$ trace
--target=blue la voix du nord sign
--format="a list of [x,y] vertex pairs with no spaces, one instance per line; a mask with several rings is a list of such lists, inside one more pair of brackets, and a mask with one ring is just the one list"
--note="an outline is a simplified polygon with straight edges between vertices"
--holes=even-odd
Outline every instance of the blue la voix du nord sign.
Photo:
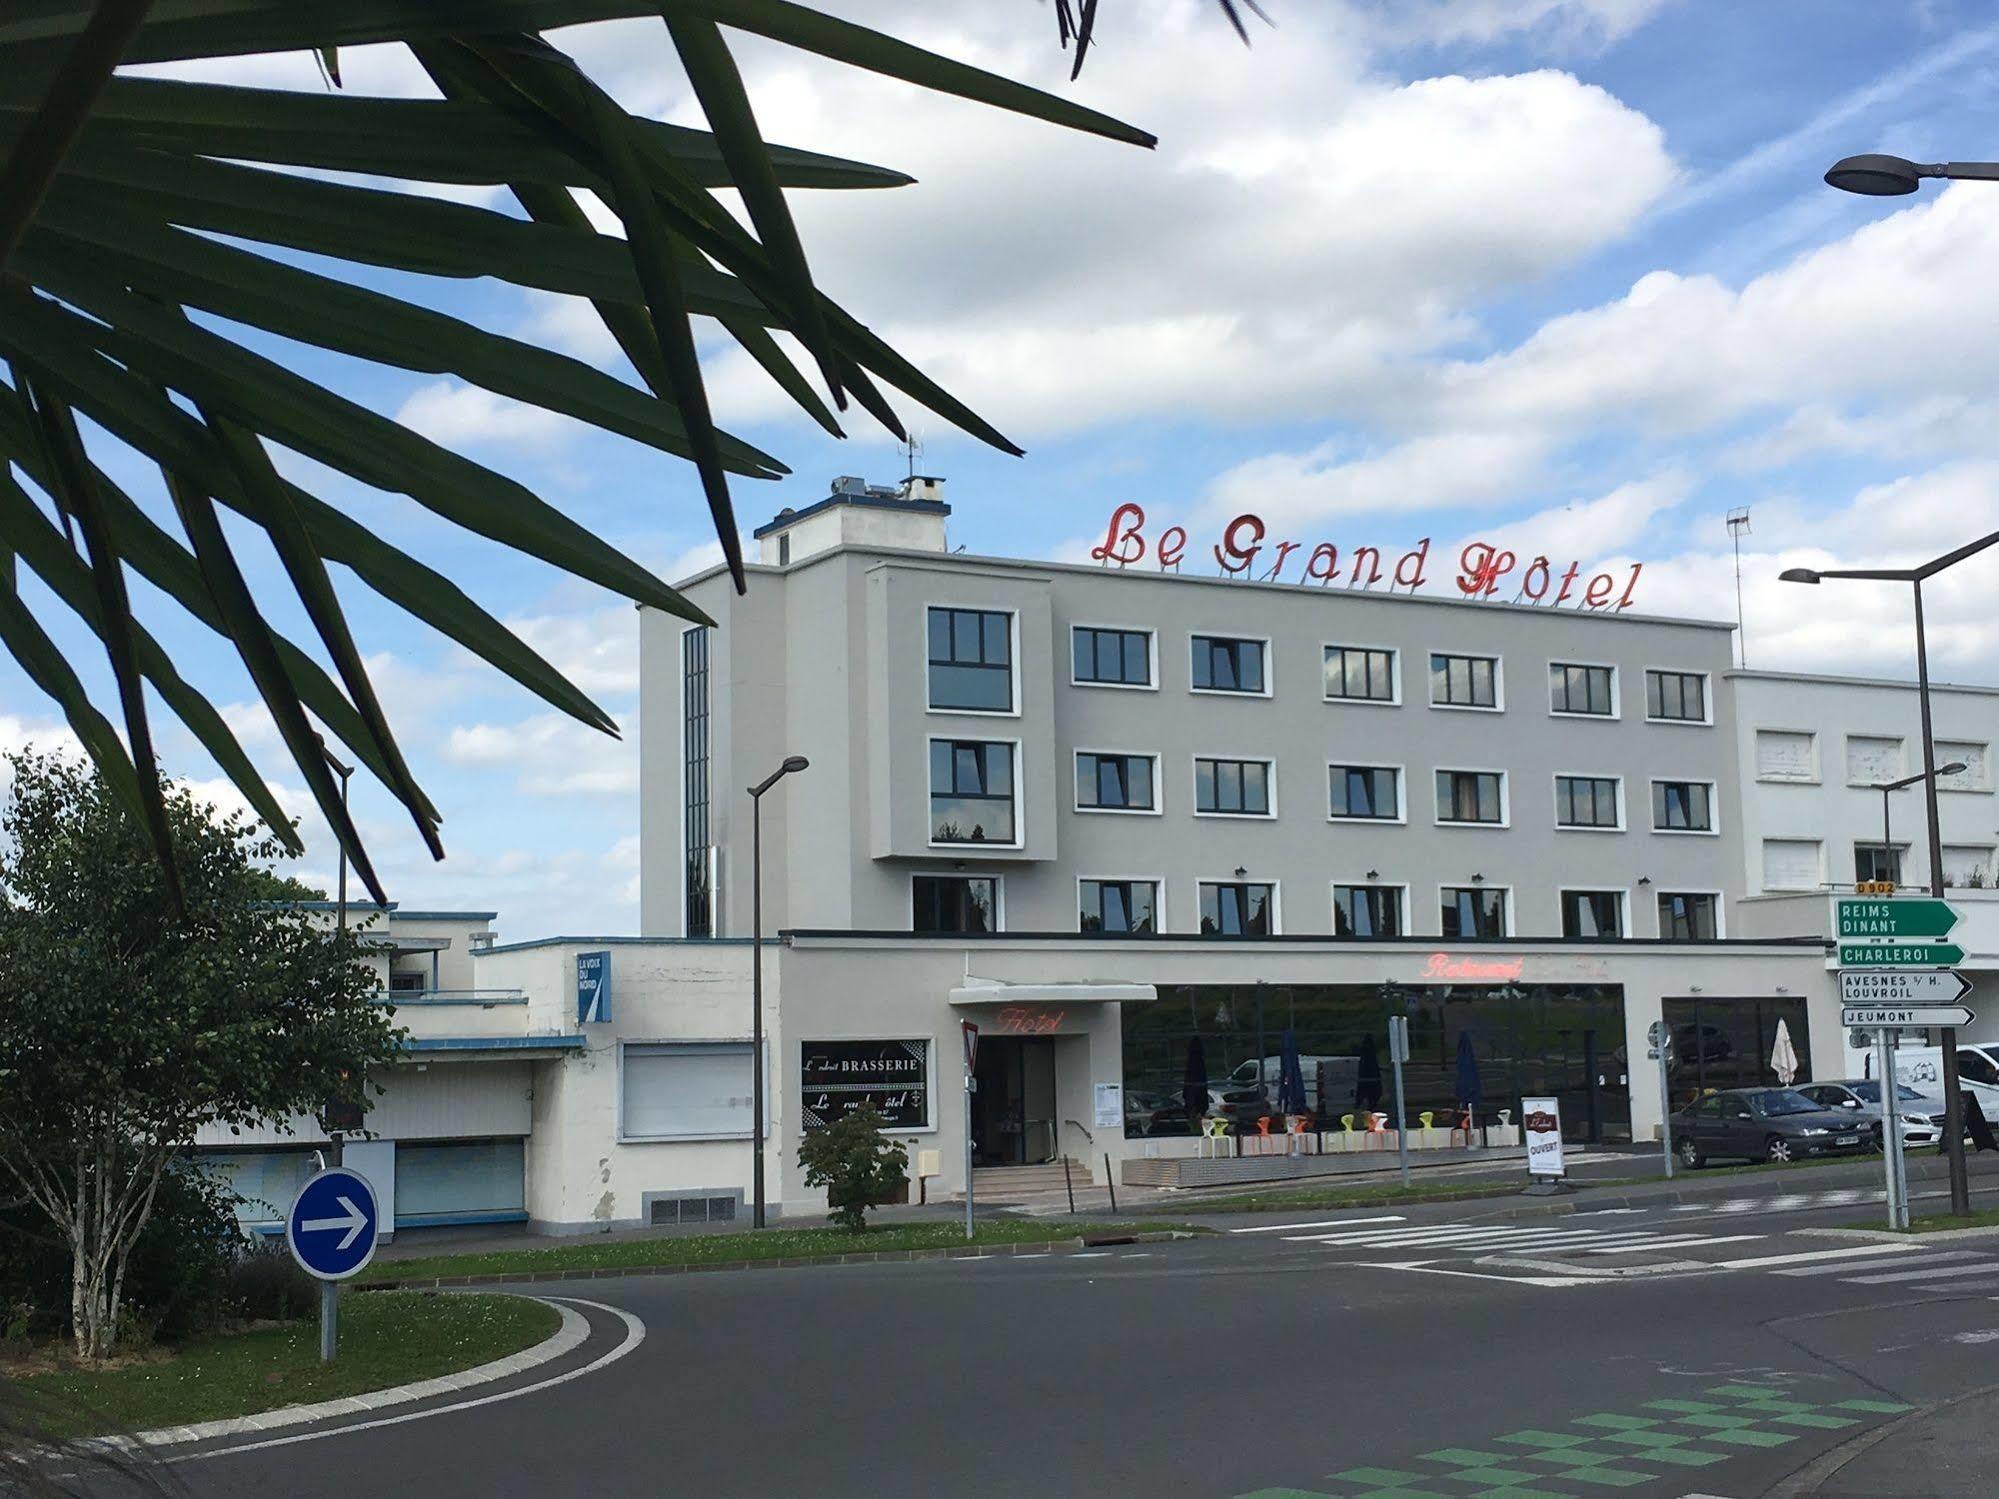
[[578,953],[576,961],[577,1020],[579,1024],[609,1022],[612,1017],[611,986],[611,955],[609,951]]
[[286,1226],[287,1243],[295,1260],[310,1274],[324,1281],[346,1280],[367,1266],[376,1251],[380,1219],[376,1195],[366,1178],[346,1167],[330,1167],[315,1174],[301,1187],[291,1207]]

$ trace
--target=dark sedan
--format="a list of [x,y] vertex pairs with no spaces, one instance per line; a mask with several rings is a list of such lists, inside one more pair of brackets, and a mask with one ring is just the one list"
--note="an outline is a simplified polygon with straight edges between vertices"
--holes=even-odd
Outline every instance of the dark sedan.
[[1703,1096],[1678,1112],[1674,1119],[1675,1147],[1683,1164],[1695,1169],[1714,1157],[1785,1162],[1810,1156],[1861,1153],[1869,1139],[1867,1124],[1846,1111],[1829,1109],[1791,1088],[1746,1088],[1721,1091]]

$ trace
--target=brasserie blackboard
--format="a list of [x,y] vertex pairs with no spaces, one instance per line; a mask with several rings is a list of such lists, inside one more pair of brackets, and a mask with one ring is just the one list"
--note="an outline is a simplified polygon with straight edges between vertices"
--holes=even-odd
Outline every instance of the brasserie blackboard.
[[808,1041],[801,1044],[801,1122],[805,1130],[825,1128],[866,1103],[882,1115],[889,1129],[924,1128],[930,1124],[928,1104],[928,1041],[919,1040],[845,1040],[821,1042]]

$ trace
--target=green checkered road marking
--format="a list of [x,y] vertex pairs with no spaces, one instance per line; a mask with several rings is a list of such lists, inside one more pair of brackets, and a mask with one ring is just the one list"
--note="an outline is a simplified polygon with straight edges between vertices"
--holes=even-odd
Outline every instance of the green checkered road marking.
[[1837,1432],[1911,1409],[1902,1403],[1865,1397],[1824,1403],[1800,1399],[1796,1391],[1778,1386],[1732,1383],[1706,1388],[1697,1399],[1660,1399],[1644,1402],[1641,1415],[1604,1411],[1576,1417],[1569,1430],[1529,1429],[1493,1436],[1484,1447],[1444,1447],[1418,1455],[1407,1468],[1357,1467],[1334,1473],[1330,1492],[1270,1487],[1235,1499],[1571,1499],[1668,1480],[1722,1462],[1744,1451],[1781,1447],[1810,1432]]

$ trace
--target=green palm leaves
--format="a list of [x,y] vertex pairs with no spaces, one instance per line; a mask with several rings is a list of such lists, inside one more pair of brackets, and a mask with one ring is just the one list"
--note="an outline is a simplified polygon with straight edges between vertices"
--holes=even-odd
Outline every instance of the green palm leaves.
[[[0,15],[0,562],[0,643],[51,698],[170,861],[148,716],[148,688],[210,753],[283,839],[296,842],[282,811],[226,723],[131,613],[128,569],[233,645],[314,797],[374,898],[385,896],[324,757],[337,740],[395,794],[437,856],[439,812],[417,783],[384,715],[328,570],[334,564],[583,724],[616,733],[602,709],[448,579],[285,477],[268,448],[273,443],[581,579],[692,620],[700,613],[644,568],[515,481],[250,348],[227,330],[252,329],[397,369],[450,376],[691,461],[739,589],[745,584],[729,483],[784,474],[780,461],[714,425],[696,352],[693,318],[712,318],[826,431],[855,405],[900,433],[892,391],[1010,453],[1014,445],[819,291],[788,203],[790,192],[899,187],[899,172],[765,142],[727,40],[731,29],[1060,126],[1146,146],[1152,138],[1099,113],[784,0],[13,0]],[[455,278],[483,277],[588,299],[627,359],[635,381],[340,275],[340,264]],[[337,80],[341,46],[405,43],[438,88],[435,100],[298,93],[114,75],[115,64],[310,49]],[[656,16],[684,65],[710,129],[701,132],[631,116],[540,33],[581,21]],[[14,583],[23,564],[103,643],[117,689],[122,741]],[[278,632],[239,563],[220,517],[225,509],[260,528],[317,638],[311,650]],[[106,441],[160,470],[177,527],[159,523],[106,473]],[[426,183],[504,187],[511,211],[440,200]],[[578,190],[593,192],[622,221],[623,236],[597,232],[576,202]],[[795,337],[817,381],[786,356],[773,334]],[[716,195],[738,193],[748,228]]]

